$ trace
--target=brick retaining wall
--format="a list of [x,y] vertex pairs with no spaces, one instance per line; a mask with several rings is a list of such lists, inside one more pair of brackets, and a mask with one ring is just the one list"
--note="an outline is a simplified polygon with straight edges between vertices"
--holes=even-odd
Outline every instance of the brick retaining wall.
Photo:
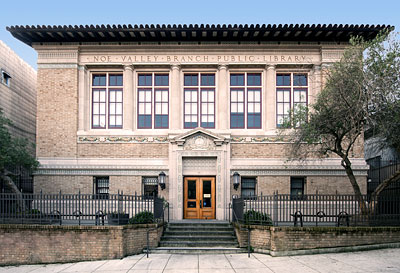
[[[271,227],[251,225],[250,239],[252,248],[262,251],[278,253],[291,252],[299,250],[309,250],[329,248],[350,247],[370,245],[400,243],[400,227],[308,227]],[[235,230],[239,243],[240,247],[247,247],[247,230],[244,229],[249,226],[242,226],[241,230],[238,225],[235,225]]]
[[163,226],[155,224],[141,225],[111,226],[54,226],[32,225],[0,225],[0,265],[45,263],[70,262],[88,260],[112,259],[121,258],[125,256],[140,253],[146,246],[146,232],[148,228],[152,229],[149,234],[151,248],[157,246],[163,231]]

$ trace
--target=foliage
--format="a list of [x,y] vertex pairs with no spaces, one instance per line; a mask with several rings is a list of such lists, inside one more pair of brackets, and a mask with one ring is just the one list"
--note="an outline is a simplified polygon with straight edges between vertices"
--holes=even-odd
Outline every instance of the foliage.
[[129,224],[141,224],[154,223],[154,216],[152,212],[146,211],[144,211],[137,214],[133,217],[129,219]]
[[314,103],[309,106],[291,113],[291,117],[294,121],[286,121],[286,127],[295,124],[302,124],[299,128],[292,130],[284,130],[293,144],[291,148],[291,157],[297,159],[304,159],[311,155],[328,156],[335,154],[341,158],[341,163],[344,168],[362,209],[366,208],[362,198],[360,188],[354,175],[350,158],[354,156],[354,149],[356,145],[362,145],[361,138],[365,128],[373,128],[375,135],[385,138],[387,144],[396,148],[400,146],[400,125],[399,89],[400,85],[400,51],[399,42],[393,39],[388,31],[380,33],[373,41],[365,41],[356,37],[351,39],[351,44],[345,51],[340,61],[332,65],[323,75],[326,80],[322,91],[318,94]]
[[243,216],[244,222],[246,224],[260,224],[265,225],[272,226],[272,221],[271,217],[267,214],[260,212],[256,211],[253,209],[245,212]]
[[14,166],[21,166],[27,169],[34,169],[38,167],[38,163],[34,157],[28,153],[28,141],[25,139],[12,137],[8,129],[9,126],[12,126],[12,122],[4,116],[3,112],[0,108],[0,172],[3,172],[7,167]]
[[[4,116],[2,109],[0,109],[0,179],[4,181],[6,186],[8,186],[12,191],[16,193],[20,193],[19,189],[16,186],[12,178],[19,174],[14,173],[9,170],[15,170],[21,167],[27,170],[34,170],[38,167],[39,163],[29,152],[29,144],[26,139],[13,137],[10,133],[8,128],[12,126],[12,122]],[[20,201],[20,207],[24,209],[24,204]]]
[[112,211],[114,212],[110,212],[107,214],[108,216],[117,218],[119,214],[120,215],[124,215],[127,214],[123,211],[117,212],[119,211]]

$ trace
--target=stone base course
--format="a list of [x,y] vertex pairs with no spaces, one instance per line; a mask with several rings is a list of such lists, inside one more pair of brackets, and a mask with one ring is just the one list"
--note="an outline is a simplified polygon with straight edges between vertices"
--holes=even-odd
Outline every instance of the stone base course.
[[296,255],[311,253],[335,252],[335,248],[338,252],[387,247],[395,247],[400,246],[400,227],[303,227],[272,227],[252,225],[239,227],[239,225],[235,224],[235,230],[240,247],[248,247],[248,235],[247,228],[250,227],[250,244],[252,248],[258,252],[268,253],[274,256]]
[[128,255],[140,253],[147,246],[146,235],[148,229],[150,229],[149,235],[150,247],[157,247],[163,230],[163,225],[155,224],[142,224],[140,225],[112,226],[52,226],[30,225],[0,225],[0,265],[50,263],[60,263],[89,260],[116,259],[122,258]]

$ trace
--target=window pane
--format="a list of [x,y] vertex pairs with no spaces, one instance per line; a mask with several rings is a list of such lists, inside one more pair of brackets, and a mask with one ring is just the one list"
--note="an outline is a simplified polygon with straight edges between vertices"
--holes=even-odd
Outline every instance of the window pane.
[[215,75],[213,74],[201,74],[201,86],[214,86],[215,84]]
[[155,75],[155,86],[168,86],[169,84],[169,76],[167,75]]
[[230,82],[231,86],[244,86],[244,74],[231,74],[230,77]]
[[115,96],[115,92],[114,91],[110,91],[110,98],[109,96],[110,102],[115,102],[115,98],[116,100]]
[[122,126],[122,116],[120,115],[118,116],[116,116],[116,126]]
[[115,103],[112,103],[108,106],[110,107],[109,110],[110,114],[114,114],[116,112],[115,109]]
[[250,86],[261,86],[261,74],[259,73],[255,74],[247,74],[247,85]]
[[99,125],[99,116],[98,115],[94,115],[93,118],[93,125],[94,127],[98,127]]
[[277,74],[277,78],[276,83],[277,86],[289,86],[291,85],[290,74]]
[[106,74],[96,74],[98,75],[93,75],[93,80],[92,85],[95,86],[105,86],[106,84]]
[[307,86],[307,75],[305,74],[294,74],[293,77],[293,85],[296,86]]
[[122,74],[113,74],[109,75],[109,85],[112,86],[122,86],[123,84],[123,78]]
[[184,85],[187,86],[197,86],[198,84],[198,75],[196,74],[185,74],[184,77]]
[[155,109],[155,114],[158,114],[156,115],[161,114],[161,104],[157,103]]
[[164,90],[162,93],[162,100],[163,102],[167,102],[168,100],[168,91]]
[[152,84],[152,75],[150,74],[143,74],[138,76],[138,85],[141,86],[151,86]]
[[238,91],[232,90],[231,93],[231,101],[233,102],[237,102],[238,98]]

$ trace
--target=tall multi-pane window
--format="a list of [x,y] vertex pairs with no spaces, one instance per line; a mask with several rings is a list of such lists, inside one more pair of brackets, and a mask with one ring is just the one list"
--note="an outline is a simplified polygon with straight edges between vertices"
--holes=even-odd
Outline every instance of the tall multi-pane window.
[[94,129],[119,128],[123,128],[123,75],[116,73],[96,73],[92,75],[92,128]]
[[189,73],[184,75],[184,128],[195,128],[199,126],[205,128],[215,128],[215,74],[209,73]]
[[[138,129],[144,129],[159,128],[164,129],[169,127],[169,74],[147,73],[147,74],[138,74]],[[153,119],[153,111],[154,113],[154,122]]]
[[276,108],[277,118],[277,127],[286,126],[292,126],[296,127],[300,126],[299,121],[293,122],[291,120],[291,110],[295,113],[301,109],[301,106],[307,106],[308,88],[308,79],[307,74],[303,73],[280,73],[276,75],[276,84],[277,88],[276,90],[277,94],[276,99],[277,104]]
[[230,76],[230,126],[232,129],[239,128],[245,128],[247,123],[247,128],[251,129],[254,128],[261,128],[261,98],[262,88],[261,73],[232,73]]

